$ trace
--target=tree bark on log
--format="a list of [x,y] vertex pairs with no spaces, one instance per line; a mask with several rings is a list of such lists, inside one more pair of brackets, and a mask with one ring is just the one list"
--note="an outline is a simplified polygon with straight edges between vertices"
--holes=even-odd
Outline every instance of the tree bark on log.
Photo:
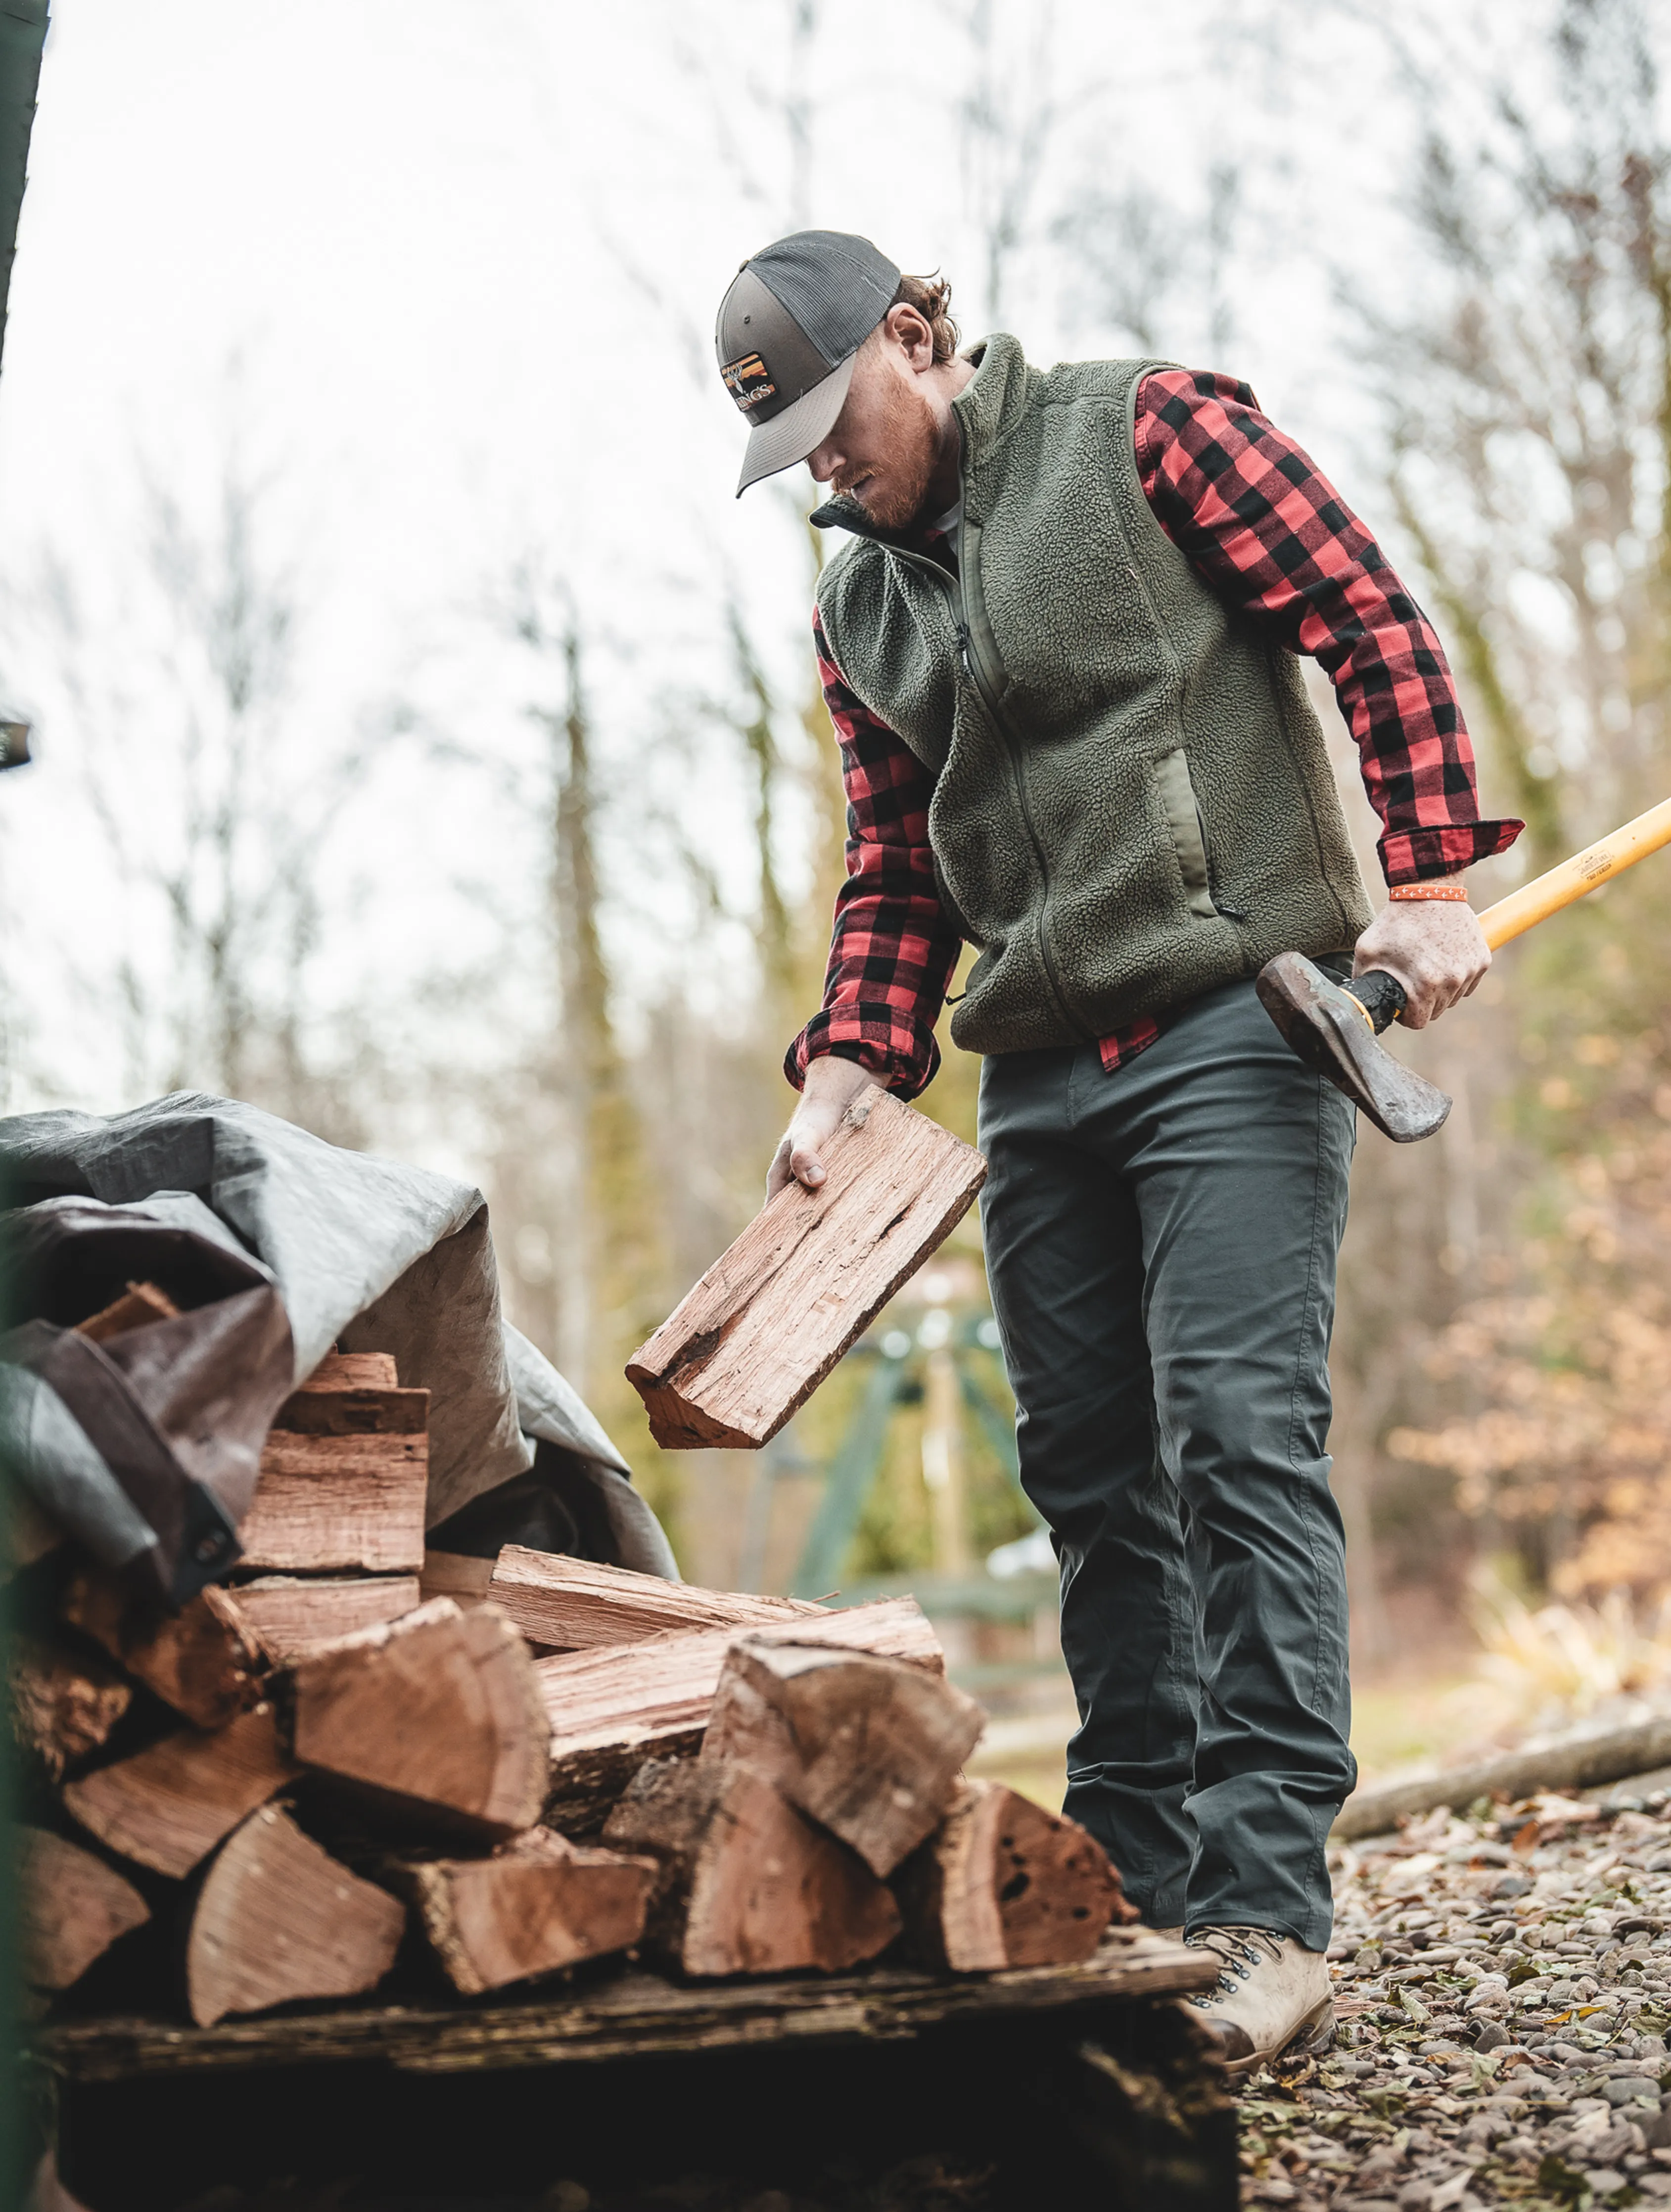
[[70,1768],[100,1747],[131,1705],[134,1686],[102,1662],[20,1631],[13,1632],[8,1666],[9,1710],[13,1738],[20,1753],[38,1761],[49,1781],[57,1784]]
[[717,1686],[701,1752],[702,1761],[737,1759],[767,1777],[790,1802],[858,1852],[874,1874],[885,1879],[938,1825],[954,1800],[963,1765],[981,1736],[986,1720],[980,1705],[944,1680],[895,1660],[799,1644],[747,1638],[732,1644]]
[[300,1761],[402,1800],[412,1809],[439,1809],[501,1834],[532,1826],[538,1819],[548,1782],[550,1729],[538,1680],[523,1637],[495,1607],[483,1606],[466,1614],[450,1599],[433,1600],[395,1621],[356,1632],[308,1652],[283,1678],[289,1702],[293,1753]]
[[279,1664],[288,1663],[317,1644],[369,1626],[394,1620],[422,1602],[418,1578],[409,1574],[351,1577],[270,1576],[234,1586],[229,1594],[241,1615]]
[[230,1593],[211,1585],[190,1600],[176,1614],[150,1601],[135,1596],[104,1570],[85,1568],[72,1577],[62,1606],[63,1620],[97,1642],[122,1668],[194,1724],[206,1729],[216,1729],[261,1699],[262,1678],[271,1657],[242,1618]]
[[38,1988],[55,1991],[70,1987],[118,1938],[149,1920],[149,1909],[136,1887],[94,1854],[50,1832],[27,1827],[19,1832],[19,1960],[24,1978]]
[[[650,1759],[696,1754],[734,1632],[716,1629],[669,1634],[632,1644],[605,1647],[539,1660],[535,1664],[551,1729],[547,1825],[582,1835],[594,1831],[640,1766]],[[939,1675],[944,1672],[944,1656],[935,1633],[913,1598],[904,1597],[798,1618],[787,1638],[879,1652]],[[762,1640],[772,1641],[779,1632],[761,1631]]]
[[655,1857],[664,1870],[650,1909],[649,1938],[689,1975],[707,1977],[813,1968],[836,1972],[878,1954],[899,1931],[900,1916],[893,1896],[853,1852],[805,1820],[765,1778],[738,1765],[678,1761],[645,1766],[611,1814],[604,1836],[611,1847]]
[[632,1358],[625,1370],[646,1404],[654,1439],[663,1449],[757,1448],[769,1440],[816,1389],[871,1321],[962,1217],[985,1180],[986,1163],[977,1152],[886,1092],[871,1091],[850,1107],[822,1152],[827,1178],[815,1193],[793,1182],[774,1197]]
[[799,1601],[710,1590],[655,1576],[507,1544],[495,1562],[489,1594],[532,1641],[561,1652],[639,1641],[671,1631],[792,1626],[798,1617],[828,1611]]
[[186,1981],[191,2018],[203,2027],[232,2014],[254,2013],[296,1999],[349,1996],[373,1989],[392,1965],[404,1927],[404,1909],[387,1891],[355,1875],[303,1833],[281,1808],[264,1805],[231,1836],[210,1869],[196,1903],[186,1944]]
[[648,1898],[659,1870],[654,1860],[576,1845],[545,1829],[534,1829],[512,1838],[487,1858],[397,1863],[390,1878],[417,1906],[425,1936],[455,1987],[465,1995],[479,1994],[631,1947],[643,1934]]
[[256,1808],[295,1778],[300,1771],[281,1752],[272,1707],[264,1704],[211,1734],[182,1731],[67,1785],[63,1802],[79,1824],[118,1855],[171,1878],[184,1878]]
[[1002,1784],[982,1782],[964,1784],[939,1831],[906,1865],[897,1883],[913,1952],[926,1966],[960,1972],[1076,1963],[1092,1956],[1111,1920],[1133,1921],[1138,1916],[1123,1900],[1119,1876],[1099,1844],[1077,1824],[1050,1814]]

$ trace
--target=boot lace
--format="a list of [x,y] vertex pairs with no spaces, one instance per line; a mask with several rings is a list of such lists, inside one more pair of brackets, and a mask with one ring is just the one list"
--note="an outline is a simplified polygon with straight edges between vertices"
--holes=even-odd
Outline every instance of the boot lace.
[[1283,1938],[1278,1930],[1242,1926],[1206,1926],[1189,1932],[1184,1940],[1188,1947],[1208,1948],[1220,1961],[1220,1974],[1217,1987],[1218,1995],[1235,1996],[1259,1966],[1279,1962]]

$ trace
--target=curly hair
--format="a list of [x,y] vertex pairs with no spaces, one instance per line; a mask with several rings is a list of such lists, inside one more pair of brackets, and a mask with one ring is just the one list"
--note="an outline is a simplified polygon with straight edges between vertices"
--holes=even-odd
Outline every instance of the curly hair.
[[938,364],[951,359],[957,350],[960,335],[958,326],[950,313],[951,289],[950,281],[938,276],[927,278],[902,274],[890,306],[910,305],[928,324],[933,338],[933,361]]

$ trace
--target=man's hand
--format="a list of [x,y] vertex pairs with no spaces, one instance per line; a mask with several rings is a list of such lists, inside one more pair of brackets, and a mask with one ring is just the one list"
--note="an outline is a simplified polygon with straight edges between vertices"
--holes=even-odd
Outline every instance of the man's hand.
[[848,1106],[867,1089],[884,1089],[886,1085],[854,1060],[828,1054],[813,1060],[808,1066],[800,1102],[778,1147],[768,1174],[766,1194],[768,1201],[793,1180],[812,1190],[823,1182],[826,1173],[819,1151],[836,1131]]
[[1389,902],[1357,943],[1353,975],[1380,969],[1393,975],[1403,987],[1408,1003],[1400,1019],[1408,1028],[1419,1029],[1474,990],[1491,964],[1492,953],[1473,910],[1459,901],[1425,900]]

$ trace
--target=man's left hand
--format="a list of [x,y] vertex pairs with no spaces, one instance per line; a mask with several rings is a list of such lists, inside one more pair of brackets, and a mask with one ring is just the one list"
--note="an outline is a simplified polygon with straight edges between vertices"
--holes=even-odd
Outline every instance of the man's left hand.
[[1379,969],[1393,975],[1405,989],[1407,1006],[1399,1018],[1406,1027],[1419,1029],[1474,991],[1491,965],[1492,954],[1478,921],[1469,907],[1459,901],[1425,900],[1388,902],[1357,943],[1353,975]]

